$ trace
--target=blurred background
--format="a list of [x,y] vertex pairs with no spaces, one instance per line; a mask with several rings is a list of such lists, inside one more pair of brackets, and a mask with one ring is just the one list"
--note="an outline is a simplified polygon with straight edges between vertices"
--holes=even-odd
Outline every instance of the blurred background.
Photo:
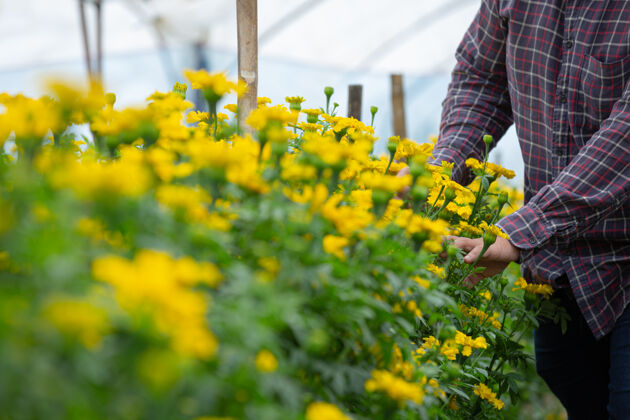
[[[332,86],[335,90],[334,101],[340,104],[340,115],[346,115],[348,84],[363,84],[363,121],[369,123],[369,108],[374,105],[380,108],[374,123],[376,134],[382,139],[377,145],[376,153],[384,152],[384,141],[393,134],[391,106],[391,74],[403,74],[407,137],[421,142],[438,133],[441,103],[445,96],[456,48],[478,9],[481,0],[258,0],[259,74],[258,95],[271,98],[274,103],[282,103],[287,95],[305,97],[304,108],[324,106],[323,86]],[[211,71],[226,71],[231,78],[237,78],[237,58],[236,1],[230,0],[0,0],[0,91],[38,96],[42,93],[42,77],[52,74],[75,78],[86,78],[89,70],[100,71],[107,89],[116,93],[119,107],[138,104],[156,90],[170,90],[175,81],[183,81],[182,68],[205,68]],[[513,127],[493,152],[491,160],[516,171],[516,185],[522,183],[523,163]]]

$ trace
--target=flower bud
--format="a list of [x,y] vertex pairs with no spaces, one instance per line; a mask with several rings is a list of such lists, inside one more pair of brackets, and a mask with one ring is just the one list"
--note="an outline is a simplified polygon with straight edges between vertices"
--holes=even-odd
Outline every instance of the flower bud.
[[332,96],[334,92],[334,88],[329,86],[327,86],[324,88],[324,92],[325,96],[329,99]]
[[508,196],[507,193],[503,192],[502,192],[498,195],[497,200],[497,201],[500,207],[506,204],[508,200]]
[[489,146],[490,145],[493,143],[493,137],[490,135],[484,135],[483,138],[484,143]]
[[378,190],[373,190],[372,193],[372,199],[373,203],[377,206],[386,204],[389,200],[391,198],[392,194],[386,191]]
[[410,173],[414,179],[415,179],[420,176],[424,173],[424,166],[414,161],[413,161],[409,167]]
[[421,202],[425,201],[429,194],[429,192],[427,188],[423,186],[416,185],[412,187],[411,192],[411,196],[414,201]]
[[378,107],[374,106],[372,106],[371,105],[370,110],[372,117],[378,112]]
[[116,95],[113,93],[109,92],[105,94],[105,99],[107,104],[111,106],[112,106],[115,104],[116,100]]
[[396,150],[398,146],[398,143],[391,141],[389,141],[387,145],[387,148],[390,154],[393,155],[396,153]]
[[449,202],[455,199],[456,195],[456,193],[454,189],[450,188],[446,188],[445,193],[444,191],[445,199],[445,200]]
[[487,231],[486,230],[483,234],[483,239],[484,247],[488,247],[495,243],[496,239],[496,235],[493,234]]
[[448,245],[447,248],[447,254],[449,258],[453,258],[456,256],[459,249],[456,247],[452,245]]

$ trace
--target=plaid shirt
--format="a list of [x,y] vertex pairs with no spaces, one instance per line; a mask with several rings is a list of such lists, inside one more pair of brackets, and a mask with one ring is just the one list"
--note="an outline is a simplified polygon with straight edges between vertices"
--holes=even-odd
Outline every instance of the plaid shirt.
[[454,179],[464,183],[471,179],[464,162],[469,155],[478,159],[484,148],[482,136],[489,133],[499,140],[511,124],[515,124],[525,164],[525,206],[497,223],[521,251],[523,275],[530,281],[545,281],[557,288],[570,287],[587,322],[596,337],[600,338],[610,331],[630,300],[630,82],[630,0],[591,1],[576,0],[482,0],[481,8],[457,50],[457,63],[443,108],[440,138],[434,152],[434,160],[455,162]]

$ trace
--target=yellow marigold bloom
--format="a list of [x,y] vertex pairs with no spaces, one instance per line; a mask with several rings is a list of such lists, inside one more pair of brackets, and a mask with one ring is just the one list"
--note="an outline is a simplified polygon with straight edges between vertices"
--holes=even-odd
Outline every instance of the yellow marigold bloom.
[[487,314],[483,311],[473,307],[468,307],[462,304],[461,303],[458,307],[462,314],[468,318],[478,318],[484,324],[487,320],[495,329],[502,329],[502,324],[498,320],[499,314],[494,314],[491,316]]
[[36,169],[46,175],[52,185],[57,189],[68,188],[72,190],[81,198],[106,198],[110,200],[114,197],[124,196],[137,197],[147,192],[153,183],[153,178],[144,160],[144,156],[140,150],[121,150],[121,157],[113,161],[96,160],[96,158],[84,156],[80,162],[73,154],[53,151],[39,154],[35,160]]
[[314,166],[301,164],[293,163],[293,159],[287,158],[293,155],[285,155],[282,159],[281,165],[282,169],[281,178],[287,180],[291,181],[304,180],[315,180],[317,177],[317,170]]
[[208,90],[210,91],[220,98],[222,96],[236,90],[237,86],[236,83],[229,81],[226,74],[222,72],[214,73],[210,73],[206,70],[202,69],[197,71],[189,70],[184,70],[184,75],[191,83],[191,87],[194,89]]
[[527,283],[523,277],[519,277],[515,282],[515,286],[512,291],[523,290],[528,293],[534,294],[538,294],[542,295],[546,298],[549,298],[554,292],[553,288],[547,284],[535,284]]
[[476,159],[471,157],[472,158],[468,158],[465,162],[466,166],[472,169],[481,170],[483,169],[484,165],[483,163]]
[[501,237],[505,239],[509,240],[509,236],[502,231],[498,226],[494,225],[489,225],[484,221],[483,221],[479,224],[479,228],[480,228],[485,231],[488,232],[497,237]]
[[314,109],[303,109],[300,111],[310,116],[312,116],[317,117],[323,113],[320,111],[322,110],[313,108]]
[[300,129],[304,131],[316,131],[320,130],[323,126],[321,124],[313,123],[301,122],[296,126]]
[[336,406],[332,404],[323,402],[313,402],[308,405],[306,412],[306,420],[351,420],[351,418],[347,416]]
[[478,337],[474,339],[471,337],[466,335],[459,331],[457,331],[455,337],[455,342],[463,347],[461,351],[463,356],[470,356],[472,352],[472,349],[487,349],[487,343],[484,337]]
[[277,370],[278,364],[277,358],[269,351],[264,349],[259,351],[256,357],[255,363],[257,370],[264,373],[268,373],[273,372]]
[[212,202],[210,195],[198,186],[193,188],[183,185],[166,184],[158,186],[155,193],[157,201],[169,208],[173,210],[183,210],[188,218],[194,221],[202,221],[207,217],[208,211],[206,206]]
[[458,223],[458,227],[462,232],[466,232],[476,236],[480,236],[483,235],[483,231],[480,227],[473,226],[462,220]]
[[132,261],[116,256],[108,256],[95,259],[92,268],[92,275],[97,279],[113,286],[116,298],[122,308],[133,315],[139,313],[146,314],[147,309],[152,314],[157,330],[170,337],[173,350],[185,356],[207,359],[215,355],[218,345],[216,338],[208,328],[206,322],[206,315],[208,300],[204,292],[193,287],[198,284],[207,284],[215,287],[222,277],[214,265],[210,263],[198,263],[187,257],[176,260],[166,253],[148,250],[141,250]]
[[412,178],[411,175],[406,175],[401,177],[395,176],[378,174],[369,172],[367,172],[361,175],[361,180],[365,187],[370,189],[386,191],[392,193],[396,193],[405,187],[410,186]]
[[488,387],[484,383],[480,383],[475,386],[473,391],[475,395],[478,395],[481,399],[485,399],[495,406],[496,410],[500,410],[504,407],[504,403],[500,399],[496,398],[496,394]]
[[322,215],[333,223],[338,231],[342,236],[349,237],[371,225],[374,219],[374,215],[368,210],[355,206],[343,205],[339,205],[340,201],[344,198],[342,194],[333,194],[321,208]]
[[345,253],[343,252],[343,248],[349,245],[349,241],[347,238],[328,234],[323,239],[323,248],[325,252],[335,255],[338,258],[343,261],[345,261],[346,257]]
[[424,391],[420,384],[408,382],[400,378],[385,370],[374,370],[372,373],[372,378],[366,381],[365,386],[366,391],[371,392],[384,392],[391,398],[401,403],[408,401],[413,402],[417,404],[421,404],[424,398]]
[[[497,164],[490,162],[486,162],[486,169],[489,174],[496,177],[503,176],[508,179],[512,179],[515,175],[514,171],[504,168]],[[468,158],[465,163],[469,167],[473,169],[479,170],[483,170],[485,164],[476,159],[472,158]]]
[[426,289],[430,288],[430,284],[431,284],[429,281],[418,276],[414,276],[416,277],[413,277],[413,281],[419,285],[421,287]]
[[305,100],[303,97],[299,96],[287,96],[286,98],[285,96],[285,101],[290,104],[300,104],[306,101]]
[[275,122],[283,126],[290,123],[294,124],[296,121],[297,115],[291,112],[285,107],[282,105],[277,105],[272,107],[261,107],[252,111],[246,120],[247,124],[258,131],[265,129],[270,122]]
[[236,104],[228,104],[224,106],[224,110],[225,109],[233,113],[237,113],[238,111],[238,105]]
[[427,270],[435,274],[440,278],[442,278],[442,279],[446,277],[445,269],[441,267],[439,267],[433,264],[428,264],[426,268],[427,268]]
[[270,98],[266,97],[257,97],[257,106],[265,106],[268,104],[272,103],[272,101]]
[[374,132],[373,127],[366,125],[360,121],[352,117],[342,117],[338,116],[334,117],[325,116],[324,119],[333,125],[333,131],[336,133],[346,133],[350,135],[365,133],[373,134]]
[[103,223],[95,219],[84,217],[77,222],[77,231],[81,234],[89,238],[94,242],[104,241],[109,245],[115,248],[125,248],[125,242],[121,232],[110,232],[106,230]]
[[206,112],[196,111],[191,111],[193,112],[189,112],[186,116],[186,121],[189,125],[190,124],[196,123],[200,121],[206,121],[210,118],[210,114]]
[[444,355],[447,359],[452,361],[457,359],[456,358],[457,354],[461,353],[460,352],[459,348],[454,340],[446,340],[442,346],[440,348],[440,353]]
[[372,190],[364,190],[358,189],[350,191],[350,200],[355,203],[359,207],[368,210],[373,207],[372,196]]
[[258,264],[269,273],[272,277],[276,276],[280,269],[280,263],[277,258],[273,257],[266,257],[258,259]]
[[486,290],[481,292],[478,294],[484,298],[484,299],[488,300],[488,301],[492,299],[492,295],[490,291],[488,290]]
[[95,349],[99,348],[102,342],[102,337],[111,329],[107,314],[104,309],[98,307],[89,302],[77,298],[65,297],[56,297],[45,305],[42,315],[62,333],[69,336],[76,337],[87,349]]
[[254,192],[261,194],[265,194],[270,191],[271,188],[267,182],[263,179],[256,166],[250,165],[234,166],[227,169],[226,176],[227,180],[248,190]]
[[5,95],[0,103],[4,106],[4,113],[0,113],[0,145],[2,145],[12,130],[17,139],[23,139],[40,143],[50,130],[54,133],[62,131],[62,126],[64,122],[62,121],[59,106],[52,100],[48,98],[34,99],[28,98],[22,95],[17,95],[13,96]]
[[394,160],[406,159],[410,157],[419,156],[427,156],[431,155],[434,146],[430,143],[425,143],[419,144],[409,139],[405,138],[398,142],[398,146],[395,153]]

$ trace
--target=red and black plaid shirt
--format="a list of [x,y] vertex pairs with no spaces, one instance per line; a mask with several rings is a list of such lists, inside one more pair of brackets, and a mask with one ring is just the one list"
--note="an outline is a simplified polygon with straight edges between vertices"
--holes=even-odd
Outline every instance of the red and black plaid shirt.
[[528,280],[543,279],[556,287],[570,287],[594,335],[599,338],[608,333],[630,300],[630,82],[630,0],[591,1],[576,0],[483,0],[480,10],[457,50],[457,62],[443,110],[440,136],[433,158],[455,163],[454,178],[462,183],[470,179],[463,161],[470,156],[479,159],[484,147],[481,136],[491,134],[498,140],[511,124],[515,124],[525,163],[525,206],[497,223],[521,251],[524,275]]

